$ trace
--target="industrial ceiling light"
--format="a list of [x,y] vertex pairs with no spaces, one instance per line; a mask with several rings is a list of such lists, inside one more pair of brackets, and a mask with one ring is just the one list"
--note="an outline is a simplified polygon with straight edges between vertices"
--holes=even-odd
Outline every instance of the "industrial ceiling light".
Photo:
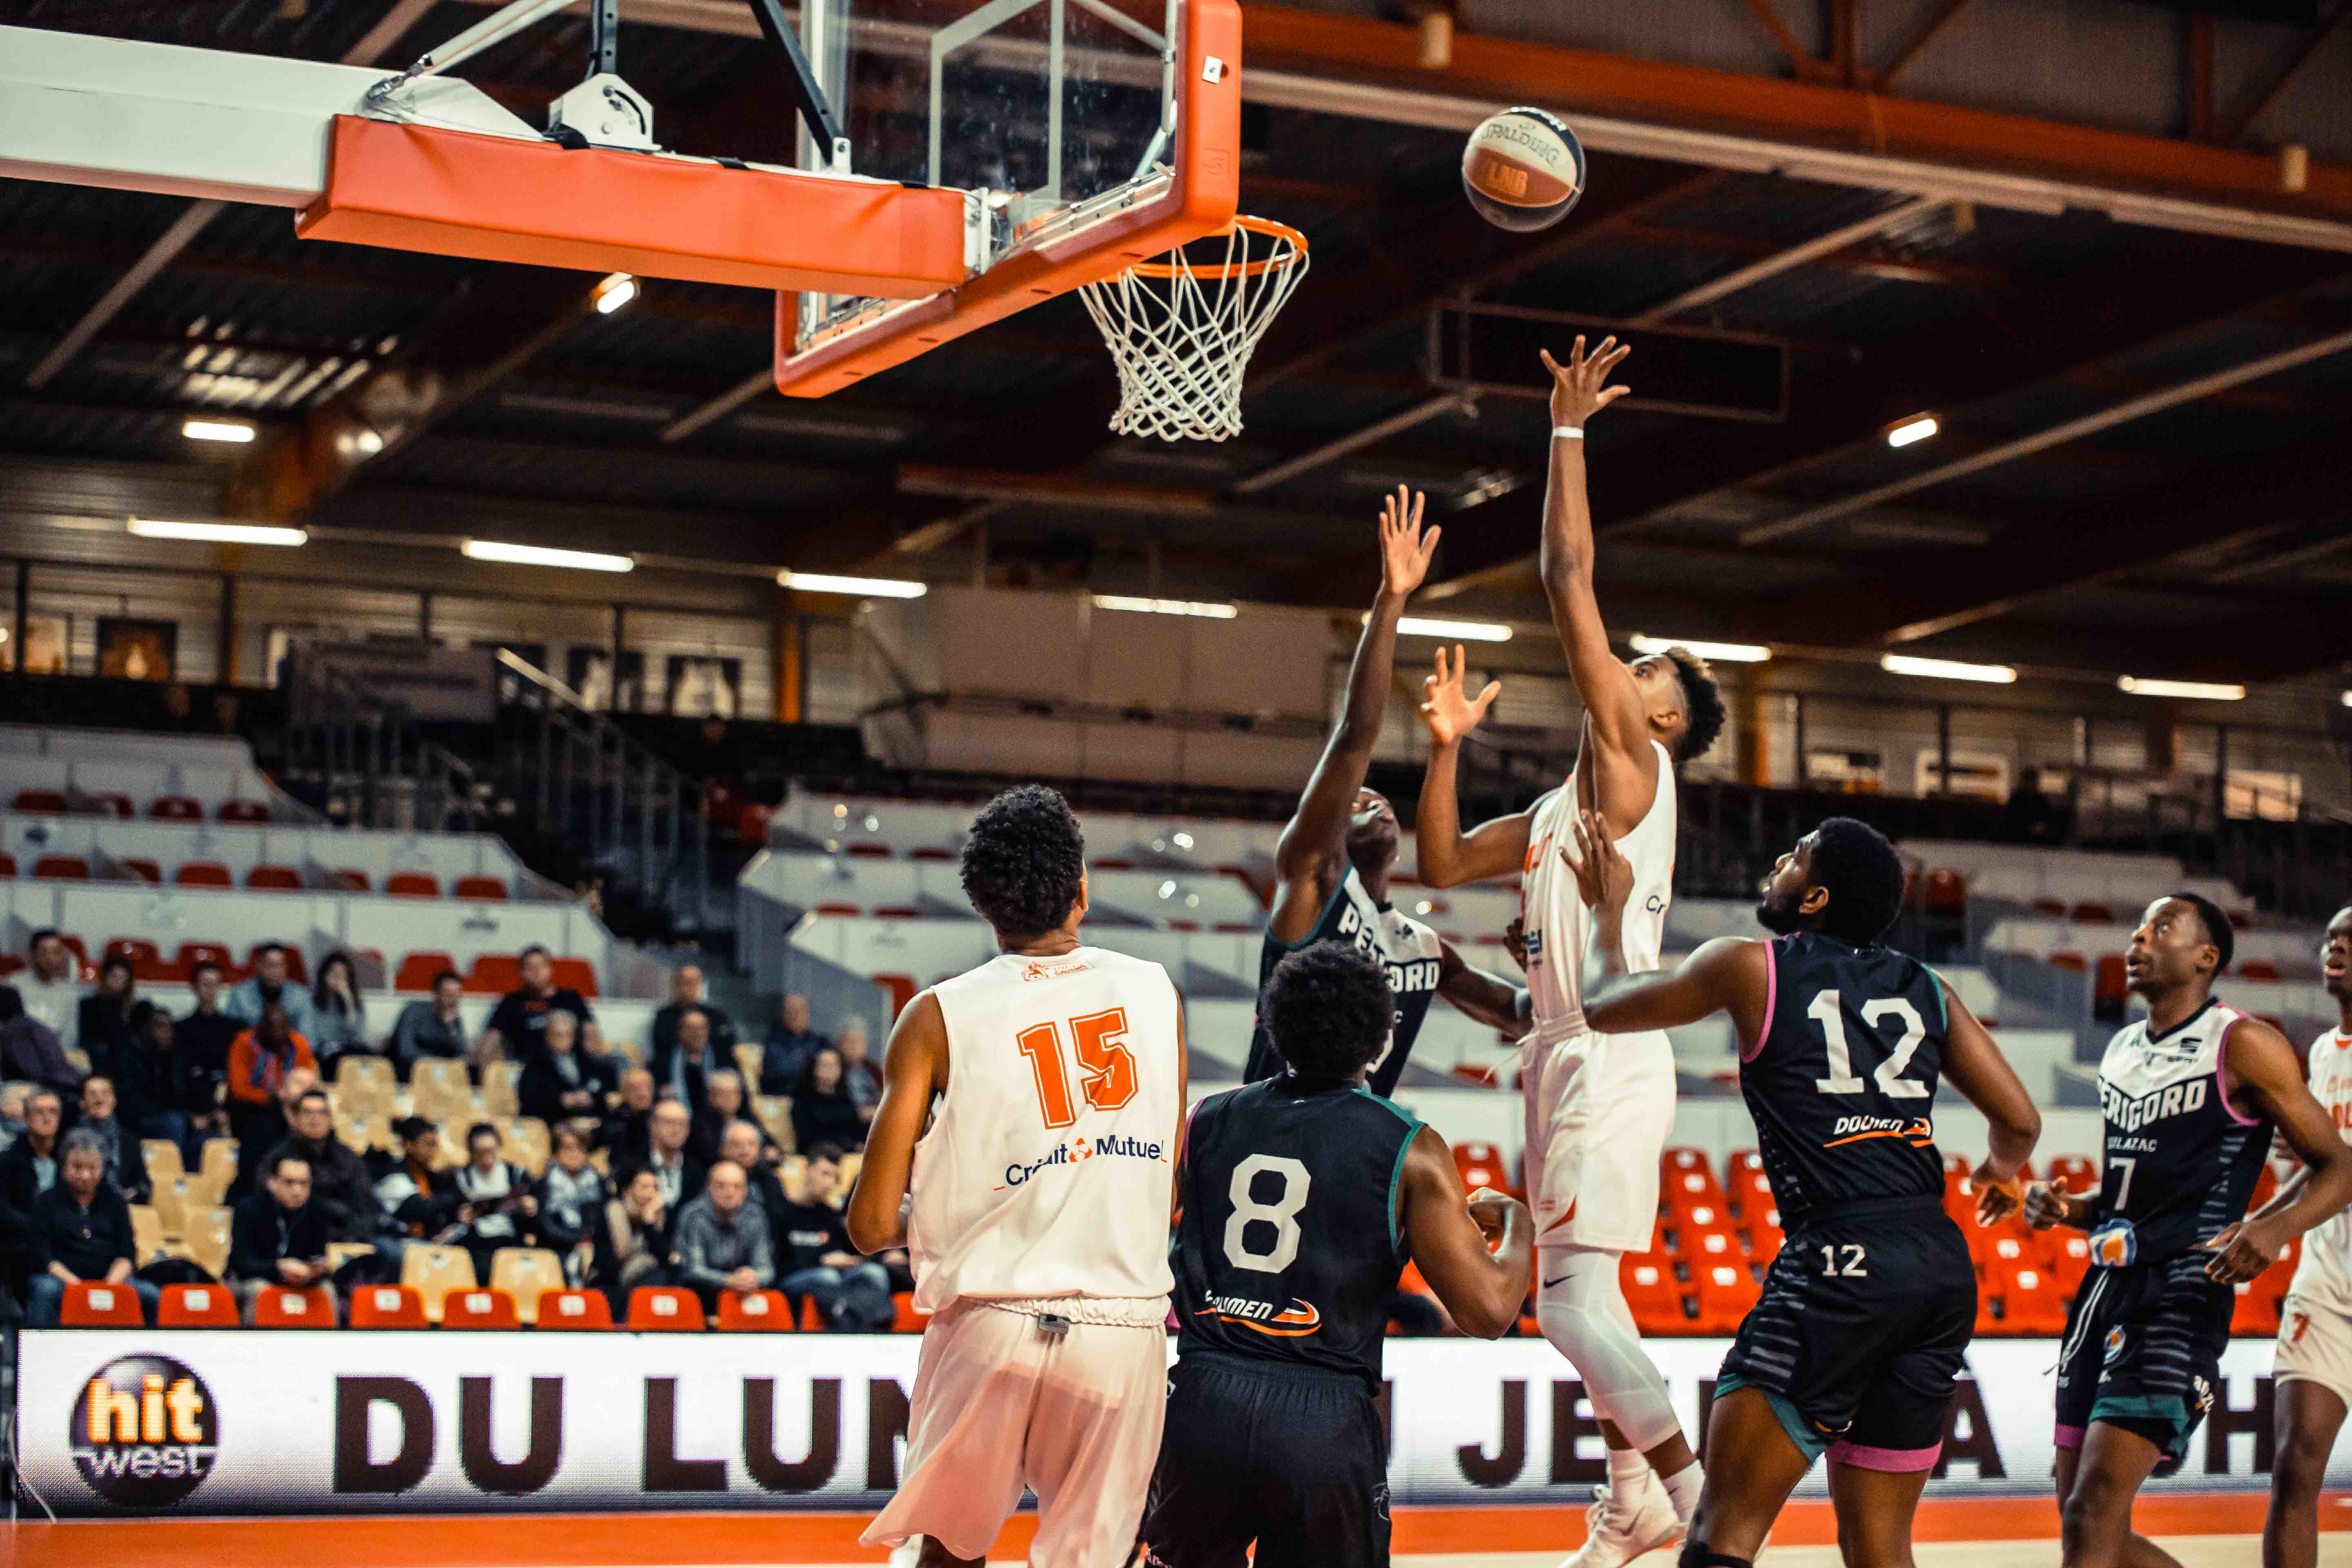
[[2242,685],[2136,678],[2125,674],[2116,679],[2119,689],[2135,695],[2221,701],[2235,701],[2244,699],[2245,688]]
[[1881,668],[1890,673],[1923,678],[2002,684],[2013,683],[2017,678],[2017,671],[2011,667],[1998,665],[1984,665],[1886,653],[1880,660]]
[[308,532],[300,528],[236,523],[166,521],[133,517],[128,520],[128,531],[136,536],[159,539],[291,547],[306,544]]
[[908,580],[783,571],[777,573],[779,585],[805,592],[909,599],[922,597],[928,591],[927,584]]
[[1629,638],[1631,646],[1641,654],[1662,654],[1677,646],[1709,662],[1758,663],[1768,661],[1771,657],[1771,650],[1766,646],[1662,637],[1636,633]]
[[599,314],[610,315],[625,308],[637,297],[639,287],[637,279],[627,272],[615,272],[609,275],[597,285],[591,295],[594,308]]
[[631,556],[469,539],[463,542],[462,552],[469,558],[499,563],[617,573],[629,573],[636,564]]
[[1937,420],[1933,416],[1920,416],[1899,424],[1889,430],[1885,437],[1890,447],[1900,448],[1937,436],[1940,427]]
[[1238,607],[1231,603],[1185,601],[1122,595],[1096,595],[1091,597],[1096,608],[1127,612],[1160,614],[1219,619],[1233,619],[1238,616]]
[[182,431],[184,437],[190,439],[231,444],[251,444],[257,437],[257,431],[253,426],[244,421],[193,417],[183,421]]
[[1508,625],[1414,616],[1401,616],[1397,628],[1402,635],[1436,638],[1499,643],[1510,640],[1514,633]]

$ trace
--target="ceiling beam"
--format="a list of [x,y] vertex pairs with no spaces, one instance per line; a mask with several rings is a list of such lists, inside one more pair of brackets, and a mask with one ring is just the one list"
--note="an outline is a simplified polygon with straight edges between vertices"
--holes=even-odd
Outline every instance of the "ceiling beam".
[[55,377],[129,302],[173,260],[224,208],[226,202],[201,198],[187,205],[175,219],[75,322],[24,378],[26,386],[37,389]]
[[2334,15],[2313,27],[2292,57],[2219,134],[2218,141],[2233,143],[2242,138],[2254,121],[2266,110],[2335,36],[2352,21],[2352,0],[2342,0]]
[[1697,307],[1720,300],[1755,284],[1846,250],[1857,244],[1948,205],[1933,198],[1915,198],[1802,242],[1774,252],[1723,276],[1690,289],[1632,318],[1636,324],[1654,324]]

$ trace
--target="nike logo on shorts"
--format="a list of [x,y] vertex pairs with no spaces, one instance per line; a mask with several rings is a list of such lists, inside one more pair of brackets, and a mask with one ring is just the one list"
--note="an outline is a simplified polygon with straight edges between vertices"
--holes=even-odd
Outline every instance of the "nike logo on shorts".
[[1566,1281],[1570,1276],[1561,1276],[1557,1279],[1541,1280],[1542,1288],[1548,1289]]

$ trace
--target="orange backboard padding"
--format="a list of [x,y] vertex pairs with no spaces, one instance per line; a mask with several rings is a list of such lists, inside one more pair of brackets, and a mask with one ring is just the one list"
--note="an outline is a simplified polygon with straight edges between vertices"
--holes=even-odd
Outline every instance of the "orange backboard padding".
[[296,222],[302,237],[484,259],[752,287],[921,298],[964,279],[964,202],[960,192],[833,179],[791,171],[728,168],[716,163],[380,121],[347,115],[333,119],[326,189]]
[[[780,293],[776,316],[776,383],[781,393],[803,397],[822,397],[995,321],[1223,229],[1238,213],[1242,26],[1239,0],[1192,0],[1184,15],[1178,135],[1181,148],[1171,189],[1162,198],[1085,233],[1013,258],[919,307],[900,311],[885,322],[804,353],[795,353],[799,302],[794,293]],[[1211,58],[1220,62],[1216,81],[1206,79]]]

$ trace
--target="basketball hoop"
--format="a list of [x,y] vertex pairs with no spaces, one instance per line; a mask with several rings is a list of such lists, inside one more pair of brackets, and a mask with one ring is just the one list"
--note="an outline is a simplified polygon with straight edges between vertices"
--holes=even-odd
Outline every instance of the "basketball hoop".
[[1138,264],[1113,277],[1080,288],[1087,310],[1104,336],[1120,376],[1121,398],[1109,427],[1118,434],[1178,439],[1224,440],[1242,431],[1241,386],[1251,353],[1308,268],[1307,239],[1293,228],[1267,220],[1238,216],[1228,227],[1196,243],[1203,248],[1223,240],[1222,258],[1193,262],[1180,247],[1160,261]]

